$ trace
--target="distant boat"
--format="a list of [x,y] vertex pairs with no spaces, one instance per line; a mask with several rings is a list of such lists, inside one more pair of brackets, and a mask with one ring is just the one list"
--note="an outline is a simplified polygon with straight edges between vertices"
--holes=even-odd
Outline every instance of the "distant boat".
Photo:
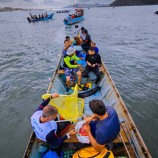
[[65,25],[71,25],[79,22],[85,19],[83,18],[85,17],[81,16],[79,17],[73,18],[69,18],[69,17],[64,19],[63,21]]
[[51,19],[52,19],[52,18],[54,14],[55,13],[50,13],[52,14],[48,14],[47,17],[41,18],[43,17],[36,19],[32,19],[28,17],[27,18],[27,19],[29,23],[33,22],[44,21]]
[[71,11],[69,10],[60,10],[56,11],[56,13],[69,13]]

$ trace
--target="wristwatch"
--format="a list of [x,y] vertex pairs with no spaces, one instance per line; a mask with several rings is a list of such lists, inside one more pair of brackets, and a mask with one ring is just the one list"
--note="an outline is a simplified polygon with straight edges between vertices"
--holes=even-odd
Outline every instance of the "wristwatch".
[[66,134],[69,140],[70,136],[67,132],[67,134]]

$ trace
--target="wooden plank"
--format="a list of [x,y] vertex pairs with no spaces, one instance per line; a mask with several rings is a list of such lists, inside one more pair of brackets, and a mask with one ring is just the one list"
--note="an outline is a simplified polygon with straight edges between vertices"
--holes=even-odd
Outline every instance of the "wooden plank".
[[[65,72],[65,70],[57,70],[57,74],[64,74]],[[102,73],[104,73],[104,71],[105,71],[103,66],[102,66],[99,68]]]
[[65,70],[57,70],[57,74],[64,74],[65,72]]

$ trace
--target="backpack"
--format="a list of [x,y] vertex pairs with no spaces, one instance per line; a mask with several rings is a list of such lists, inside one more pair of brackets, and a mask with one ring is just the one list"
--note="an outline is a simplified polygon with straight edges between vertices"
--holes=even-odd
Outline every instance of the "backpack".
[[73,154],[72,158],[114,158],[114,157],[113,153],[105,148],[100,152],[94,151],[96,150],[92,147],[85,147],[87,148],[83,148],[79,150],[75,153]]

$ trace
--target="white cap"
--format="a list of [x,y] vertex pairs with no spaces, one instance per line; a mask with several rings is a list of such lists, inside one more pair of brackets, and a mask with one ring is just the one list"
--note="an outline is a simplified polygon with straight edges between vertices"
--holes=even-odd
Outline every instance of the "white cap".
[[69,47],[67,51],[67,55],[73,55],[71,54],[75,53],[76,50],[72,47]]

